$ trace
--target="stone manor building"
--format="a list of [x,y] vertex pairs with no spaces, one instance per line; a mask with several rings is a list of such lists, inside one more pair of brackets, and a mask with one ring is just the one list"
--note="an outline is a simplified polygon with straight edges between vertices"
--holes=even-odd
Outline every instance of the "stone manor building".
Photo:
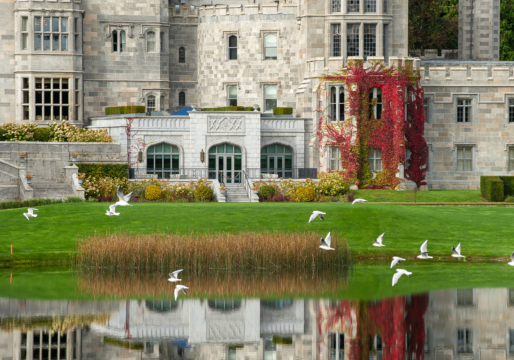
[[[507,174],[514,169],[514,62],[499,62],[499,0],[460,0],[459,35],[459,60],[408,58],[408,0],[220,0],[221,4],[208,0],[157,0],[116,2],[111,0],[6,0],[0,3],[2,26],[0,30],[0,122],[35,123],[42,126],[54,120],[92,128],[106,128],[120,145],[120,154],[127,154],[126,116],[105,116],[105,107],[146,105],[147,114],[138,114],[133,125],[134,136],[149,145],[141,151],[137,164],[144,173],[163,178],[205,176],[235,178],[245,169],[247,178],[311,176],[313,170],[340,169],[340,154],[337,148],[320,148],[316,136],[318,102],[330,112],[332,122],[344,120],[346,88],[341,84],[321,84],[322,96],[317,96],[320,75],[336,72],[352,58],[362,58],[369,67],[369,60],[381,60],[390,65],[402,65],[409,59],[421,73],[421,83],[425,90],[426,140],[430,147],[427,180],[430,189],[473,189],[478,187],[480,174]],[[176,111],[193,104],[199,108],[234,105],[259,107],[260,111],[230,112],[191,111],[182,115],[173,115]],[[371,170],[380,171],[382,167],[380,150],[370,153]],[[273,117],[272,107],[293,107],[293,116]],[[376,88],[372,95],[380,106],[382,93]]]

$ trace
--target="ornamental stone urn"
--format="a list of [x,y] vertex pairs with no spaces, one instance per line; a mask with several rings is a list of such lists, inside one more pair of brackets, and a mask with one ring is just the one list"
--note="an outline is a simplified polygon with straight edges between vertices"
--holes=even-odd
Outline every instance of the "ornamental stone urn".
[[219,193],[225,197],[227,197],[227,190],[219,190]]
[[77,156],[71,156],[71,160],[74,165],[75,165],[75,164],[77,160]]
[[26,178],[27,184],[30,185],[32,180],[32,178]]
[[20,166],[23,167],[25,166],[25,156],[20,156],[19,158],[20,162]]
[[77,179],[78,181],[78,183],[81,187],[83,183],[83,178],[82,177],[78,177]]

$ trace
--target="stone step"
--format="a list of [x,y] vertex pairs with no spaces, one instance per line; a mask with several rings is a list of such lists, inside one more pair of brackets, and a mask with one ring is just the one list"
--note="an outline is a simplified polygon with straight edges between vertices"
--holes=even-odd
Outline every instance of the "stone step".
[[34,182],[30,185],[34,191],[34,198],[45,198],[64,199],[70,196],[72,196],[72,192],[69,185],[65,183],[48,183]]

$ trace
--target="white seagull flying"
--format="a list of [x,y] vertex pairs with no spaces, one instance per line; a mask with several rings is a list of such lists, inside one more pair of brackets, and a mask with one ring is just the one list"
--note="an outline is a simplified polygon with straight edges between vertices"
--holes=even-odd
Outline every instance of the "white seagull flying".
[[405,261],[405,259],[395,256],[394,256],[392,261],[391,264],[391,268],[392,268],[398,264],[402,263],[401,262],[401,261]]
[[511,262],[507,263],[509,264],[507,265],[514,266],[514,251],[510,256]]
[[335,250],[335,249],[330,247],[331,242],[331,238],[330,231],[324,240],[323,238],[320,239],[321,245],[319,246],[321,249],[328,250]]
[[35,211],[39,211],[38,209],[34,208],[27,208],[28,212],[27,213],[23,213],[23,214],[27,219],[28,220],[30,221],[30,217],[37,217],[37,214],[32,213]]
[[357,198],[359,199],[355,199],[352,203],[352,205],[356,203],[366,203],[367,201],[368,200]]
[[175,301],[177,300],[178,296],[181,291],[185,294],[183,295],[187,295],[186,289],[190,289],[189,288],[183,285],[176,285],[174,292]]
[[114,204],[109,206],[109,210],[106,210],[106,215],[110,216],[110,217],[114,215],[115,216],[119,216],[120,214],[115,212],[117,211],[115,210],[118,205],[117,203]]
[[461,257],[466,257],[462,255],[461,254],[461,245],[460,242],[456,248],[452,247],[452,257],[460,258]]
[[382,244],[383,238],[383,236],[386,234],[385,233],[381,234],[375,241],[374,239],[373,246],[379,247],[386,246]]
[[407,275],[409,278],[412,273],[413,272],[409,272],[403,269],[397,269],[395,274],[393,275],[392,282],[392,286],[395,286],[399,279],[402,275]]
[[324,219],[323,215],[326,214],[326,213],[318,211],[313,211],[312,215],[310,216],[309,223],[312,222],[317,216],[322,221],[324,221]]
[[133,206],[128,203],[128,201],[129,201],[132,194],[132,192],[126,195],[123,195],[123,190],[122,192],[121,186],[118,186],[117,190],[117,194],[119,201],[115,203],[120,206]]
[[179,273],[184,270],[182,269],[175,271],[171,273],[169,273],[170,279],[169,277],[168,281],[173,282],[181,281],[181,279],[178,279],[178,273]]
[[434,257],[428,256],[428,252],[427,247],[428,240],[427,240],[421,245],[420,249],[421,251],[421,255],[418,255],[417,258],[422,259],[431,259]]

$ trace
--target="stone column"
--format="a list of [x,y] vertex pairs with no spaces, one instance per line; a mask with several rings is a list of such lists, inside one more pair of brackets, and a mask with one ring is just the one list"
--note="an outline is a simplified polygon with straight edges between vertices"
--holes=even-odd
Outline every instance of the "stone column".
[[[377,40],[376,46],[377,44],[376,51],[376,55],[374,56],[384,56],[384,52],[383,35],[383,21],[379,21],[377,25],[376,34],[376,42]],[[378,2],[381,3],[381,1]]]

